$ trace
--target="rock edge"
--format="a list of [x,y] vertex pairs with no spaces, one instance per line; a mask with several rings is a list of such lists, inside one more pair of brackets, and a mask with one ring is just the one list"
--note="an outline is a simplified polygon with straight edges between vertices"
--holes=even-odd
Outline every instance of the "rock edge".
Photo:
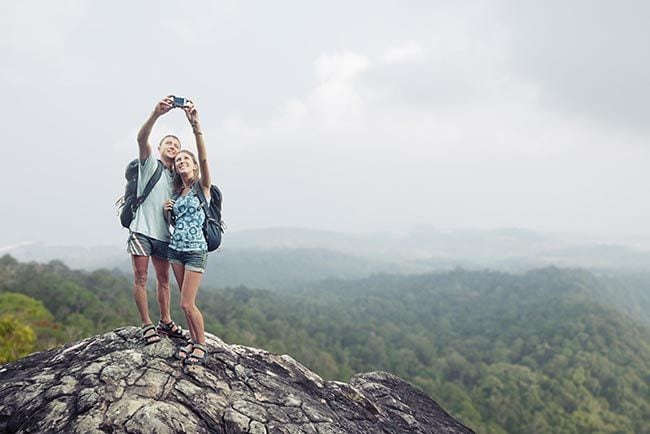
[[155,433],[195,432],[200,433],[404,433],[470,433],[474,432],[456,421],[428,396],[400,378],[384,372],[374,372],[354,375],[348,383],[325,381],[287,355],[280,356],[259,349],[225,343],[211,334],[207,334],[207,345],[211,355],[204,366],[183,367],[173,356],[177,343],[165,338],[158,343],[143,347],[138,327],[126,327],[55,349],[38,353],[0,367],[0,432]]

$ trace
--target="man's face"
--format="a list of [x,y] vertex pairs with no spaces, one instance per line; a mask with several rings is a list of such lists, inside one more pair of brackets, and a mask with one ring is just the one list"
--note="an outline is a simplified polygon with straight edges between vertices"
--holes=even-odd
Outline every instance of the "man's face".
[[165,137],[162,142],[159,146],[160,155],[169,159],[173,160],[176,155],[180,149],[180,144],[178,140],[173,137]]

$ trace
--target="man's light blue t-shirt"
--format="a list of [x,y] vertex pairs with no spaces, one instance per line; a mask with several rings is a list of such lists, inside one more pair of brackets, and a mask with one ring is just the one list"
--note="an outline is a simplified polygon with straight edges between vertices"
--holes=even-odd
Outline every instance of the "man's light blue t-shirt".
[[[169,242],[170,238],[169,227],[164,217],[163,205],[165,201],[172,197],[172,175],[170,171],[164,168],[160,179],[153,188],[149,195],[137,210],[129,229],[133,232],[139,233],[160,241]],[[137,189],[138,196],[141,195],[148,181],[153,175],[159,163],[157,159],[150,155],[144,162],[140,162],[139,167],[139,175]]]

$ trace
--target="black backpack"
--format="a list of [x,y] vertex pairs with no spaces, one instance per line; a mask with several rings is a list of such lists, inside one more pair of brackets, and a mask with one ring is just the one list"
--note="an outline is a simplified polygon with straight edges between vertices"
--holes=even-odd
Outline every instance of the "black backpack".
[[137,189],[139,169],[139,162],[137,158],[128,164],[125,171],[125,177],[127,181],[125,189],[125,193],[116,203],[122,227],[129,228],[138,208],[146,199],[155,185],[160,180],[163,169],[163,163],[159,160],[157,160],[158,165],[154,173],[146,185],[141,196],[137,197]]
[[204,221],[203,230],[204,236],[207,243],[209,252],[216,250],[220,246],[223,233],[225,229],[225,225],[221,218],[222,202],[222,194],[217,186],[211,184],[210,191],[210,203],[208,204],[202,188],[197,181],[193,187],[200,201],[206,217]]

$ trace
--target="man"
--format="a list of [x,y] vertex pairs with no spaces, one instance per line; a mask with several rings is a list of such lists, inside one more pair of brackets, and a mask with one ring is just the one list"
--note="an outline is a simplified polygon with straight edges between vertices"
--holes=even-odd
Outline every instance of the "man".
[[[159,159],[153,157],[149,137],[152,129],[158,118],[173,109],[173,97],[167,96],[156,104],[153,112],[138,132],[137,139],[139,151],[139,170],[137,188],[137,193],[139,197],[160,163],[164,166],[161,177],[142,204],[138,207],[130,227],[130,234],[127,243],[127,250],[131,255],[134,274],[134,298],[141,318],[143,341],[147,345],[160,341],[159,333],[174,337],[183,337],[182,329],[172,321],[170,308],[169,263],[167,253],[170,235],[163,211],[163,202],[172,197],[172,171],[174,158],[181,147],[179,139],[172,135],[165,136],[158,145]],[[156,273],[157,283],[157,295],[160,311],[160,320],[157,327],[153,325],[149,313],[146,288],[149,260],[150,256]]]

